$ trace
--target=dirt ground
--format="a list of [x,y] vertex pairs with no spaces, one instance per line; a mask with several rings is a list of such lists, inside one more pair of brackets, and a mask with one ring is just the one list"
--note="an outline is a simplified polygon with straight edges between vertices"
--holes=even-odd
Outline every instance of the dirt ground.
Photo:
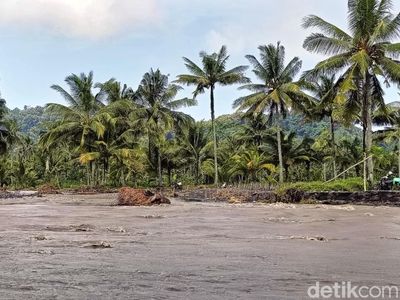
[[170,206],[150,207],[125,207],[109,206],[116,201],[116,194],[102,195],[51,195],[40,198],[8,199],[0,200],[0,299],[307,299],[307,287],[319,281],[327,284],[344,281],[365,285],[398,285],[400,281],[400,208],[277,204],[271,205],[232,205],[220,203],[189,203],[176,200]]

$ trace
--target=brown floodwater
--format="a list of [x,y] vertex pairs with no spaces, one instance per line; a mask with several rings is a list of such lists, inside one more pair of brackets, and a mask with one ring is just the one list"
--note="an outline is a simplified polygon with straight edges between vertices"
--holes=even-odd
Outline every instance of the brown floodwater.
[[344,281],[362,285],[400,285],[400,208],[352,206],[294,205],[281,204],[265,205],[250,204],[232,205],[221,203],[189,203],[176,200],[169,206],[147,207],[127,207],[109,206],[116,202],[116,194],[101,195],[51,195],[39,198],[5,199],[0,201],[0,299],[307,299],[307,288],[319,281],[327,284]]

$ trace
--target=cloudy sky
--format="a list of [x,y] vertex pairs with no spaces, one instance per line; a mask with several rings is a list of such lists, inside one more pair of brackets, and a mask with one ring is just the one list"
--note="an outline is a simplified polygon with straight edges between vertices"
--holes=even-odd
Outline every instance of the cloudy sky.
[[[151,68],[159,68],[173,80],[177,74],[185,72],[181,57],[186,56],[197,62],[200,50],[215,51],[226,44],[231,55],[230,67],[247,63],[244,54],[257,54],[257,45],[275,43],[279,40],[286,46],[288,58],[299,56],[303,61],[304,69],[310,68],[323,57],[303,51],[302,43],[308,32],[301,28],[301,19],[308,14],[316,14],[345,28],[346,24],[346,0],[144,0],[0,0],[0,91],[10,107],[42,105],[49,102],[63,102],[62,98],[48,87],[53,84],[62,84],[67,74],[94,71],[95,81],[105,81],[112,77],[135,88],[143,74]],[[232,112],[231,104],[240,94],[235,87],[222,87],[217,90],[216,109],[218,115]],[[186,110],[198,119],[209,118],[208,96],[200,96],[199,106]],[[393,88],[387,91],[387,102],[397,100],[397,91]],[[395,1],[395,12],[400,11],[400,1]],[[191,92],[189,87],[181,96],[186,96]]]

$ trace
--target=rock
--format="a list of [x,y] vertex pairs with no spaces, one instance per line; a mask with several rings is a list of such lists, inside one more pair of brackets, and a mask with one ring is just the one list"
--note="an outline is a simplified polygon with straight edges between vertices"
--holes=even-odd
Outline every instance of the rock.
[[103,249],[112,248],[111,244],[107,242],[103,241],[101,241],[101,242],[93,244],[83,246],[86,248],[101,249]]
[[107,229],[106,227],[107,231],[114,232],[122,233],[126,233],[126,231],[123,227],[113,228],[107,227]]
[[54,255],[54,252],[51,250],[47,250],[41,249],[35,252],[33,252],[37,254],[48,255]]
[[48,238],[46,236],[42,235],[36,235],[38,236],[34,236],[33,239],[37,241],[41,241],[48,240]]
[[150,202],[152,205],[167,204],[171,204],[170,200],[162,195],[161,193],[156,193],[155,195],[150,198]]

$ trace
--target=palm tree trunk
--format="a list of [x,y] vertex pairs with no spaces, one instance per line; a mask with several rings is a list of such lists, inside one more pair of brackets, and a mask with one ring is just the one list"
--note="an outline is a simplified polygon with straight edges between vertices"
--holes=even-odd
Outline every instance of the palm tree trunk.
[[[370,116],[371,114],[371,108],[369,108],[369,115],[367,124],[366,143],[366,152],[369,157],[371,155],[372,141],[372,121]],[[371,186],[372,186],[374,179],[373,173],[374,169],[373,163],[373,159],[371,156],[367,161],[367,167],[368,181],[370,185]]]
[[87,164],[86,167],[86,172],[87,182],[87,186],[90,186],[90,164]]
[[170,188],[172,185],[172,168],[168,165],[167,171],[168,173],[168,184]]
[[[279,183],[283,183],[284,181],[284,174],[283,157],[282,150],[281,131],[281,118],[278,107],[277,109],[277,118],[278,116],[276,127],[277,125],[277,142],[278,150],[279,170]],[[288,176],[288,174],[285,175]]]
[[287,183],[289,180],[289,166],[287,165],[283,168],[285,168],[285,176]]
[[162,171],[161,156],[160,149],[157,149],[157,160],[158,168],[157,166],[158,174],[158,183],[159,187],[162,187],[163,184]]
[[398,139],[398,172],[400,178],[400,136]]
[[331,134],[331,139],[333,155],[333,174],[335,179],[337,176],[336,156],[336,148],[335,135],[335,131],[334,124],[335,126],[334,120],[332,115],[330,116]]
[[195,166],[194,170],[195,174],[195,181],[196,185],[199,184],[199,159],[197,155],[195,155]]
[[210,104],[211,114],[212,128],[213,134],[214,154],[214,170],[215,168],[214,183],[216,185],[218,185],[218,168],[217,149],[217,139],[216,134],[215,119],[214,100],[214,86],[211,86],[210,91]]
[[[370,94],[370,76],[367,71],[366,78],[364,83],[363,104],[363,128],[365,132],[364,135],[364,153],[365,159],[371,155],[372,143],[372,106]],[[367,180],[370,187],[373,183],[373,161],[372,157],[367,159],[365,168],[366,172]]]
[[47,156],[45,164],[45,174],[48,175],[50,171],[50,156]]
[[96,173],[95,163],[93,162],[91,162],[91,185],[92,187],[95,186],[95,171]]

